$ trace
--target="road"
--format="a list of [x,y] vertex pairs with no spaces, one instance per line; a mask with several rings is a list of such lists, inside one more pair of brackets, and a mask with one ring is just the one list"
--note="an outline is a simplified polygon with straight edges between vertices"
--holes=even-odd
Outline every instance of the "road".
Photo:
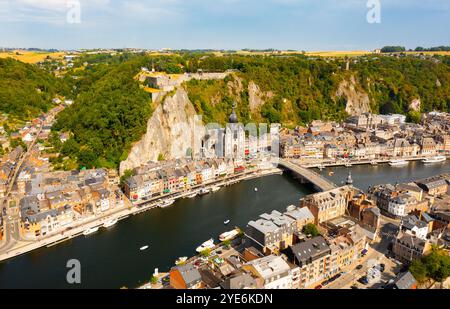
[[337,188],[337,187],[334,183],[318,174],[313,171],[303,167],[290,160],[281,159],[279,163],[282,166],[288,169],[302,177],[302,178],[306,179],[314,185],[321,191],[328,191]]
[[7,214],[4,218],[4,238],[0,244],[0,252],[6,251],[13,247],[16,242],[20,240],[20,220],[19,213],[13,211],[8,203],[8,199],[21,168],[23,164],[32,150],[37,141],[40,134],[42,130],[42,124],[41,124],[37,133],[34,139],[31,144],[27,147],[27,151],[24,153],[22,155],[17,163],[14,168],[11,179],[8,181],[7,190],[3,199],[1,203],[1,208],[2,210],[5,206],[7,210]]

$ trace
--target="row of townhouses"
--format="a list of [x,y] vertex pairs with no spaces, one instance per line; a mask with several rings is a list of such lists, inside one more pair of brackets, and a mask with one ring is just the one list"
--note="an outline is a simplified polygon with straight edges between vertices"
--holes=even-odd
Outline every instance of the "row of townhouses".
[[313,121],[307,128],[299,127],[294,130],[283,130],[281,136],[281,155],[286,158],[301,158],[305,160],[365,159],[373,159],[403,157],[430,156],[450,153],[450,129],[447,122],[434,120],[429,114],[422,124],[415,124],[405,123],[403,118],[398,115],[385,115],[362,114],[362,115],[349,118],[346,122],[340,124],[333,122]]
[[22,175],[22,179],[26,179],[23,185],[24,195],[19,202],[21,221],[21,231],[23,236],[32,239],[38,237],[44,236],[61,231],[81,219],[86,218],[104,213],[115,208],[124,206],[123,196],[119,189],[115,189],[111,186],[107,171],[103,169],[92,170],[63,172],[38,173],[27,176]]

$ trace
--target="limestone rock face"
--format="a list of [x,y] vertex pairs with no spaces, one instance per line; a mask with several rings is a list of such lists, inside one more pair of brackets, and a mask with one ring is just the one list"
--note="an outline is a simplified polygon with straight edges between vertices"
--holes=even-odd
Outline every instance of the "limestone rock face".
[[409,107],[410,110],[415,111],[420,111],[421,105],[421,100],[417,98],[418,99],[413,99],[410,104]]
[[362,114],[363,113],[370,112],[370,100],[368,94],[362,90],[356,89],[356,81],[353,75],[349,80],[345,80],[341,82],[336,93],[336,97],[342,98],[342,97],[346,99],[346,111],[348,114],[353,116]]
[[250,111],[253,113],[259,113],[262,106],[267,100],[273,97],[273,93],[271,92],[265,92],[261,91],[259,86],[252,81],[250,81],[248,86],[249,100]]
[[172,159],[183,158],[194,149],[198,149],[205,131],[201,119],[197,116],[194,108],[188,97],[186,91],[180,86],[173,96],[167,96],[161,104],[156,109],[153,113],[147,124],[147,133],[132,148],[126,160],[120,163],[120,173],[122,174],[128,169],[132,169],[150,161],[157,161],[161,155],[165,159]]

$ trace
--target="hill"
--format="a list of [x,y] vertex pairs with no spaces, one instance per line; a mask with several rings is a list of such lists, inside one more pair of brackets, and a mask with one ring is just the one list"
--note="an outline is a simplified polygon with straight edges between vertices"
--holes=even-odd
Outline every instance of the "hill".
[[45,111],[52,106],[52,100],[56,94],[63,94],[68,93],[68,88],[66,84],[49,73],[34,65],[28,64],[12,59],[0,59],[0,111],[21,120],[26,120],[37,115],[43,111]]
[[[73,136],[63,146],[56,143],[56,147],[64,156],[68,156],[77,161],[80,167],[102,167],[117,168],[120,161],[126,157],[132,143],[138,140],[145,132],[146,124],[152,109],[150,95],[140,88],[138,83],[133,79],[143,64],[144,57],[126,57],[115,63],[108,62],[99,65],[89,66],[84,71],[73,71],[66,77],[67,83],[72,83],[77,88],[75,103],[58,115],[57,121],[52,130],[72,132]],[[73,80],[74,75],[77,79]]]
[[60,114],[53,130],[72,132],[72,138],[63,145],[56,145],[57,150],[76,161],[80,167],[102,166],[116,168],[126,159],[131,148],[147,132],[147,124],[159,103],[151,102],[151,95],[135,78],[143,66],[174,74],[196,72],[221,72],[232,70],[232,74],[222,80],[191,80],[183,85],[187,95],[183,102],[191,101],[196,113],[203,115],[204,123],[213,122],[225,123],[235,100],[238,104],[238,115],[241,122],[278,122],[290,127],[307,123],[314,119],[342,120],[349,115],[369,111],[376,113],[410,113],[415,110],[424,112],[434,110],[450,111],[450,86],[449,57],[439,56],[406,56],[400,57],[382,56],[340,57],[326,58],[303,55],[226,55],[216,56],[212,53],[186,53],[153,56],[148,54],[90,55],[80,57],[72,71],[68,72],[64,80],[67,85],[74,90],[75,104]]

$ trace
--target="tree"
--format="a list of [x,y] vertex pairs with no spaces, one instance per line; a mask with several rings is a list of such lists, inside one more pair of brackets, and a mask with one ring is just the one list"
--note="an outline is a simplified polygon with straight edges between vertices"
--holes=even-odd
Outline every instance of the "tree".
[[427,271],[425,265],[419,260],[414,260],[411,264],[409,268],[409,270],[414,277],[418,282],[423,282],[427,280]]
[[200,254],[202,257],[206,257],[205,258],[210,256],[211,252],[211,251],[210,249],[206,249],[202,251],[201,250]]
[[404,52],[406,50],[405,47],[401,46],[386,46],[381,49],[382,54],[383,53],[387,53],[398,52]]
[[231,240],[226,240],[223,242],[223,246],[226,248],[229,248],[231,245]]
[[319,236],[320,234],[316,226],[317,225],[311,224],[313,223],[308,223],[303,229],[303,233],[307,235],[311,235],[313,237]]
[[157,284],[158,282],[158,278],[157,277],[153,275],[150,280],[151,284]]
[[126,169],[124,173],[120,178],[120,186],[123,187],[123,186],[128,179],[134,176],[134,171],[129,169],[127,169],[127,171]]
[[416,123],[420,123],[421,118],[421,114],[420,112],[411,110],[411,111],[408,112],[407,117],[407,121],[409,122]]
[[413,275],[419,282],[423,282],[430,278],[439,282],[443,282],[446,278],[450,276],[450,257],[446,251],[442,249],[433,246],[431,253],[425,256],[420,260],[416,260],[411,263],[409,269]]

